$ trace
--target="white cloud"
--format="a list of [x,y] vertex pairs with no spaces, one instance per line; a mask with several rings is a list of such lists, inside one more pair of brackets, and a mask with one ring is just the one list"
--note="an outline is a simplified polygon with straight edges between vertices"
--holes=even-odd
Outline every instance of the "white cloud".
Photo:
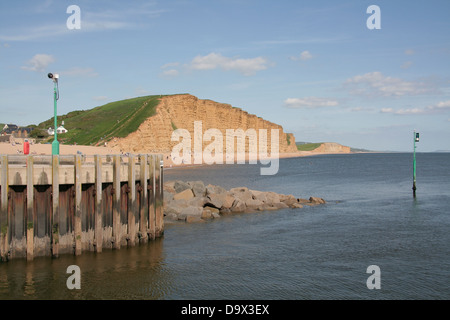
[[436,91],[432,84],[428,84],[423,82],[411,81],[406,81],[399,78],[396,78],[385,76],[380,72],[371,72],[363,75],[358,75],[345,81],[344,86],[349,89],[351,94],[375,97],[377,96],[388,97],[410,96],[431,93]]
[[[145,25],[145,21],[159,17],[168,10],[156,8],[154,2],[146,2],[145,4],[129,6],[123,2],[125,4],[114,9],[109,9],[103,6],[100,11],[96,12],[85,10],[81,6],[81,28],[75,32],[93,32],[113,30],[134,29],[142,29]],[[60,22],[56,23],[51,22],[39,25],[30,25],[24,26],[23,23],[19,25],[12,25],[7,28],[2,28],[0,35],[0,41],[25,41],[52,38],[66,35],[73,34],[73,30],[69,30],[65,22],[70,16],[61,12],[62,16]],[[55,7],[52,0],[48,0],[38,5],[35,9],[36,14],[46,13],[47,14],[52,14]],[[48,21],[55,21],[51,17]]]
[[291,56],[290,59],[294,61],[300,61],[298,60],[304,61],[309,60],[313,58],[312,54],[308,51],[304,51],[298,56]]
[[316,97],[307,97],[305,98],[289,98],[284,101],[285,106],[289,108],[309,108],[326,107],[330,107],[337,106],[338,102],[335,100],[328,99]]
[[64,23],[61,24],[46,25],[40,26],[35,26],[31,28],[14,28],[14,31],[10,32],[9,33],[7,29],[2,31],[7,33],[5,34],[0,34],[0,40],[7,41],[25,41],[34,40],[42,38],[46,38],[58,36],[69,33],[69,31]]
[[169,62],[171,63],[167,63],[162,66],[161,65],[161,69],[162,69],[168,68],[175,67],[179,66],[179,62]]
[[448,110],[450,110],[450,100],[446,100],[448,101],[443,101],[436,104],[427,106],[423,108],[417,108],[419,107],[403,109],[396,110],[392,108],[383,108],[379,111],[382,113],[389,113],[399,115],[411,115],[430,114],[434,114],[444,112]]
[[230,70],[234,70],[239,72],[246,76],[252,75],[259,71],[267,69],[268,65],[268,61],[264,57],[259,57],[247,59],[237,58],[232,58],[226,57],[216,53],[211,53],[205,56],[197,56],[189,63],[188,67],[195,70],[211,70],[219,68],[226,71]]
[[412,61],[408,61],[403,64],[401,66],[402,69],[407,69],[411,67],[413,63]]
[[55,61],[54,57],[50,55],[46,54],[37,54],[31,58],[27,63],[27,66],[23,66],[21,67],[22,69],[31,71],[40,72],[44,71],[48,66],[49,65]]
[[354,108],[350,108],[349,111],[352,112],[360,112],[369,110],[366,108],[360,107],[356,107]]
[[407,49],[406,51],[405,49],[405,54],[408,55],[412,55],[416,52],[415,51],[411,49]]
[[179,66],[179,62],[169,62],[171,63],[167,63],[160,67],[162,69],[166,69],[159,75],[162,75],[164,77],[169,77],[169,78],[178,76],[179,75],[179,71],[176,69],[174,68]]
[[178,76],[179,72],[178,70],[174,69],[167,69],[169,70],[164,70],[162,73],[163,76],[169,77],[173,77]]
[[305,44],[315,44],[317,43],[322,44],[320,43],[330,44],[341,43],[349,40],[348,36],[334,36],[336,37],[322,38],[318,37],[314,37],[299,39],[293,39],[273,40],[269,40],[259,41],[253,42],[253,44],[258,45],[265,45],[263,46],[272,45],[282,45]]
[[436,104],[436,109],[441,109],[442,107],[442,109],[446,108],[450,108],[450,100],[445,101],[441,102],[440,102]]

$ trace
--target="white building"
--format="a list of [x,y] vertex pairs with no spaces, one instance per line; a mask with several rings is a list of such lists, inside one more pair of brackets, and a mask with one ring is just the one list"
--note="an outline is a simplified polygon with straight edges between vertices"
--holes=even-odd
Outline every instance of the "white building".
[[[62,126],[59,126],[57,129],[57,134],[67,133],[69,131]],[[54,135],[54,129],[50,127],[47,131],[49,135]]]

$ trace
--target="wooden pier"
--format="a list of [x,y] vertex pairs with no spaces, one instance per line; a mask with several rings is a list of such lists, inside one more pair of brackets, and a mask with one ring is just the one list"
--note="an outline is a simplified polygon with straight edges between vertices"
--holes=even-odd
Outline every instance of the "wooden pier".
[[71,254],[80,255],[84,251],[100,252],[104,249],[119,249],[125,246],[131,246],[160,237],[164,233],[163,212],[163,176],[162,155],[130,155],[86,156],[78,154],[74,155],[39,156],[35,155],[1,155],[0,180],[0,261],[18,258],[32,259],[39,256],[48,256],[57,257],[61,254]]

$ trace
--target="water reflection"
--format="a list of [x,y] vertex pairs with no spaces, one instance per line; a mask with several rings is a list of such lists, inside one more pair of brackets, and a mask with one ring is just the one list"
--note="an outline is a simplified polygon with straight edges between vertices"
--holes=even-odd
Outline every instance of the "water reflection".
[[[119,250],[105,250],[101,254],[91,253],[84,253],[80,256],[63,255],[56,259],[52,259],[47,257],[37,258],[33,261],[15,260],[0,264],[0,299],[164,299],[171,291],[173,284],[171,272],[165,267],[163,248],[164,239],[160,238],[149,243],[130,248],[123,248]],[[81,273],[81,290],[69,290],[65,282],[72,274],[66,272],[69,265],[76,265],[80,267]]]

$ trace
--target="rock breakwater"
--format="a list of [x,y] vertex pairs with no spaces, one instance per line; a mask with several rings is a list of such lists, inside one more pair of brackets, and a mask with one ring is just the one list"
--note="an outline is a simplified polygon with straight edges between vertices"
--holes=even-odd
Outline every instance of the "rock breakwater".
[[222,215],[237,213],[247,213],[260,211],[286,209],[287,208],[297,209],[302,208],[304,205],[313,206],[327,203],[324,199],[316,197],[309,197],[309,199],[298,198],[293,195],[286,195],[268,191],[251,190],[246,187],[238,187],[227,190],[219,186],[209,184],[205,185],[202,181],[169,181],[164,184],[164,218],[166,222],[202,222],[212,219],[218,218]]

